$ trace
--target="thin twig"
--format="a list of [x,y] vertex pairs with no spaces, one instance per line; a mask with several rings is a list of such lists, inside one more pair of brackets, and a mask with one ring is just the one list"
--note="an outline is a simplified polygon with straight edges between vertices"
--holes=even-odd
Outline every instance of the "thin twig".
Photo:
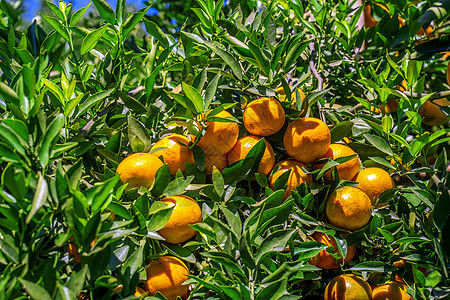
[[[311,56],[309,64],[309,66],[313,74],[318,81],[318,91],[322,91],[323,89],[323,78],[320,76],[314,63],[315,49],[315,44],[316,43],[312,42],[309,44],[309,48],[311,52]],[[317,101],[317,103],[319,111],[320,119],[324,122],[326,123],[326,120],[320,101]]]
[[[407,91],[403,91],[402,93],[409,97],[417,98],[421,98],[429,95],[431,94],[425,93],[416,93]],[[442,92],[437,92],[432,94],[429,99],[434,99],[446,97],[450,96],[450,91],[440,91]]]
[[444,184],[442,182],[436,174],[433,174],[431,177],[431,178],[438,188],[443,189],[441,190],[446,190],[450,195],[450,189]]

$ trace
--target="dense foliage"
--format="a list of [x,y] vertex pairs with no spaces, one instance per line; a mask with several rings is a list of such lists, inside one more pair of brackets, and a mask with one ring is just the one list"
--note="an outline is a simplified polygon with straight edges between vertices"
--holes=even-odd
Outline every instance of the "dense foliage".
[[[136,287],[145,277],[145,266],[154,258],[168,253],[188,262],[191,273],[189,299],[290,299],[322,297],[326,284],[335,276],[350,270],[373,284],[385,282],[399,272],[416,300],[450,296],[449,260],[450,254],[450,197],[448,189],[449,125],[425,126],[417,110],[427,100],[448,96],[446,51],[450,51],[449,18],[450,1],[382,1],[387,10],[370,1],[377,26],[357,29],[364,7],[354,8],[351,0],[327,1],[223,1],[157,1],[158,15],[146,16],[147,8],[128,13],[125,0],[118,0],[115,12],[104,0],[91,0],[95,14],[85,15],[87,7],[74,12],[69,3],[47,1],[50,11],[27,26],[22,22],[19,2],[1,0],[0,11],[0,299],[76,299],[80,294],[91,299],[132,298]],[[282,201],[286,176],[277,182],[275,191],[269,188],[267,176],[256,172],[265,144],[260,142],[245,159],[208,178],[204,170],[204,154],[192,144],[196,163],[187,165],[186,172],[170,176],[166,167],[160,169],[153,189],[126,190],[115,170],[122,159],[132,152],[149,152],[151,144],[167,133],[189,133],[202,136],[196,124],[208,109],[229,110],[245,136],[241,108],[260,96],[273,96],[280,85],[287,91],[286,99],[300,98],[299,88],[308,96],[304,101],[282,102],[289,120],[308,115],[323,119],[331,127],[332,143],[343,140],[358,153],[364,166],[379,166],[392,173],[398,187],[381,195],[390,205],[374,209],[368,226],[348,234],[326,222],[324,213],[327,196],[339,186],[356,185],[352,181],[325,180],[322,175],[337,164],[332,161],[313,173],[315,184],[299,186],[289,199]],[[194,197],[202,206],[203,222],[191,226],[199,232],[196,238],[180,246],[163,242],[156,231],[165,225],[171,212],[158,203],[163,196],[184,194]],[[305,239],[316,230],[333,236],[343,257],[350,245],[358,245],[356,258],[337,270],[322,270],[307,262],[327,246]],[[287,158],[282,142],[283,130],[266,138],[272,144],[278,161]],[[69,243],[76,244],[83,260],[78,264],[67,251]],[[399,99],[397,111],[387,112],[380,108],[392,99]],[[432,26],[432,34],[418,34],[419,30]],[[394,267],[393,263],[404,258],[405,268]],[[404,80],[407,91],[397,88]],[[121,293],[112,289],[123,284]],[[449,115],[448,106],[440,109]]]

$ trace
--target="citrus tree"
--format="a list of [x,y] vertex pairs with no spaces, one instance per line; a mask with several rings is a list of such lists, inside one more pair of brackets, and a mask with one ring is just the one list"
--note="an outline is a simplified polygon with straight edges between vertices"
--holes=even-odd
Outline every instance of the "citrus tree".
[[21,20],[21,1],[0,1],[0,11],[0,299],[133,299],[155,297],[159,299],[311,299],[345,297],[369,299],[387,295],[415,299],[440,299],[450,296],[449,260],[450,234],[448,171],[450,68],[447,59],[450,49],[448,1],[318,1],[237,1],[233,0],[157,1],[158,14],[148,14],[149,7],[129,12],[125,0],[118,0],[114,11],[106,0],[92,0],[88,6],[74,12],[71,3],[46,1],[48,10],[28,25]]

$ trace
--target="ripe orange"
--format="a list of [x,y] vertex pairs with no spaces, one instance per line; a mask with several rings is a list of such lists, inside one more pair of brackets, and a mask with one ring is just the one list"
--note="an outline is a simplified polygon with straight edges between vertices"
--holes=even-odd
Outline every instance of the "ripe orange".
[[[79,253],[78,250],[77,246],[73,243],[69,243],[68,246],[68,254],[74,256],[75,263],[76,262],[81,264],[82,258]],[[98,239],[99,238],[95,238],[90,244],[91,247],[93,247],[97,241]],[[70,242],[74,241],[73,235],[69,240]]]
[[181,172],[185,172],[185,163],[195,163],[192,150],[188,148],[189,141],[187,137],[177,134],[173,134],[163,138],[154,144],[151,150],[159,148],[167,148],[153,152],[152,154],[157,157],[162,156],[164,160],[169,166],[171,175],[175,175],[179,169]]
[[378,197],[381,193],[385,191],[390,189],[395,188],[394,182],[388,173],[384,170],[380,168],[375,167],[371,167],[362,170],[358,173],[353,181],[360,183],[356,186],[363,191],[368,195],[372,202],[372,204],[375,204]]
[[430,126],[438,126],[446,123],[449,121],[449,117],[445,113],[441,111],[440,106],[450,106],[450,101],[444,97],[440,99],[432,100],[428,100],[422,104],[418,111],[423,118],[423,123]]
[[371,217],[372,203],[369,197],[361,190],[355,187],[346,186],[336,190],[328,197],[326,205],[326,214],[330,223],[346,230],[353,231],[364,227],[369,221]]
[[[352,180],[358,172],[360,167],[360,161],[357,155],[356,157],[353,158],[337,166],[336,166],[340,180]],[[334,160],[338,158],[354,155],[356,154],[351,148],[345,145],[341,144],[331,144],[329,148],[322,158],[330,158]],[[331,170],[326,171],[324,176],[327,178],[331,178]],[[313,166],[317,169],[323,168],[324,164],[321,164]]]
[[378,285],[373,288],[373,292],[372,297],[373,300],[386,300],[384,299],[391,300],[389,299],[396,300],[408,300],[413,299],[413,297],[407,293],[407,288],[405,284],[400,283],[396,281],[392,281],[390,282],[382,285]]
[[295,159],[303,163],[311,163],[320,158],[328,151],[331,141],[331,136],[330,131],[325,123],[316,118],[310,117],[304,117],[296,120],[289,124],[284,135],[283,143],[287,153]]
[[[237,141],[235,145],[227,154],[228,163],[231,164],[240,160],[244,159],[250,151],[258,142],[262,138],[255,136],[246,136],[241,138]],[[273,149],[270,144],[266,139],[265,141],[266,147],[265,151],[258,168],[258,173],[269,174],[273,167],[275,163],[275,157]]]
[[[324,248],[319,254],[319,261],[317,266],[323,269],[335,269],[339,268],[342,261],[342,256],[338,263],[334,257],[332,257]],[[333,238],[328,238],[326,234],[319,232],[315,232],[312,236],[314,240],[326,245],[329,247],[333,247],[334,253],[339,253],[337,244]],[[356,246],[350,246],[347,250],[347,254],[343,263],[348,264],[352,260],[356,252]]]
[[[196,145],[200,146],[202,148],[206,155],[222,155],[226,153],[231,150],[236,143],[239,135],[239,128],[237,123],[231,122],[222,122],[212,121],[206,123],[207,128],[205,133]],[[221,112],[214,116],[220,118],[232,117],[232,115],[225,111]],[[208,115],[210,111],[206,113],[206,117]]]
[[450,63],[449,61],[447,68],[446,79],[447,77],[447,82],[450,86]]
[[228,165],[227,154],[222,154],[224,155],[212,156],[206,155],[205,158],[205,166],[206,174],[208,175],[212,175],[213,167],[214,165],[219,171],[223,171]]
[[245,127],[250,134],[260,136],[268,136],[274,134],[280,130],[283,126],[285,121],[285,113],[283,108],[280,103],[276,100],[271,98],[266,97],[262,97],[253,101],[247,105],[244,111],[243,116],[243,122]]
[[138,187],[144,187],[149,188],[153,183],[157,170],[164,164],[157,157],[151,154],[147,153],[136,153],[128,156],[119,164],[117,168],[117,172],[120,176],[123,183],[129,183],[127,190]]
[[348,300],[368,300],[372,299],[372,290],[369,284],[360,277],[352,274],[345,274],[334,277],[327,286],[325,290],[324,297],[325,300],[339,300],[343,299]]
[[196,231],[188,226],[198,223],[202,221],[201,209],[195,200],[187,196],[180,195],[178,196],[172,196],[163,198],[161,201],[167,204],[168,207],[174,207],[168,222],[163,228],[158,231],[161,236],[165,238],[168,243],[174,244],[183,243],[196,235]]
[[152,260],[146,268],[147,279],[146,282],[146,288],[149,292],[149,296],[154,296],[158,292],[164,295],[168,300],[175,300],[178,296],[182,296],[188,291],[188,285],[183,285],[183,282],[187,280],[188,278],[189,271],[186,265],[178,258],[171,256],[165,256],[154,260]]
[[291,169],[291,172],[287,181],[287,185],[286,190],[284,194],[284,199],[286,199],[290,194],[292,190],[296,191],[296,187],[303,183],[309,186],[312,182],[312,176],[309,174],[305,174],[301,167],[306,167],[305,165],[297,161],[293,160],[285,160],[275,164],[274,169],[280,166],[281,168],[273,174],[269,179],[269,186],[273,189],[276,181],[282,174]]
[[[282,85],[275,90],[275,91],[278,95],[278,98],[280,102],[284,102],[288,101],[285,91]],[[294,91],[292,91],[291,96],[291,102],[292,100],[290,107],[295,107],[296,103],[296,92]],[[298,91],[302,101],[304,100],[306,96],[300,88],[297,88]]]
[[366,29],[374,27],[378,24],[378,21],[375,20],[372,15],[371,11],[371,7],[368,3],[364,8],[364,18],[365,24],[364,24]]

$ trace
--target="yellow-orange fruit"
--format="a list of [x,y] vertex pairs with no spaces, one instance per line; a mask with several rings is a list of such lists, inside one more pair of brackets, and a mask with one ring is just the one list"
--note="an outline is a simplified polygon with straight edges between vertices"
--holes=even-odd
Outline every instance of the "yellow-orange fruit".
[[[358,172],[360,167],[360,161],[357,155],[355,157],[337,166],[336,166],[340,180],[352,180]],[[322,158],[330,158],[334,160],[338,158],[350,156],[356,154],[351,148],[345,145],[341,144],[331,144],[329,148]],[[331,170],[326,171],[324,176],[327,178],[331,178]],[[323,168],[324,164],[321,164],[313,166],[317,169]]]
[[369,221],[371,217],[372,203],[369,197],[361,190],[355,187],[346,186],[336,190],[328,197],[326,205],[326,214],[330,223],[345,230],[353,231],[364,227]]
[[303,163],[311,163],[320,158],[328,151],[331,141],[331,136],[330,131],[325,123],[316,118],[308,117],[304,117],[296,120],[289,124],[284,135],[283,142],[286,152],[295,159]]
[[382,285],[378,285],[373,288],[372,297],[373,300],[411,300],[414,298],[407,293],[407,289],[406,285],[396,281],[392,281]]
[[174,244],[183,243],[196,235],[196,231],[189,226],[198,223],[202,221],[201,209],[195,200],[187,196],[181,195],[177,196],[164,197],[161,201],[167,204],[168,207],[174,207],[170,217],[166,225],[161,229],[158,232],[161,236],[165,238],[168,243]]
[[326,300],[368,300],[372,299],[372,290],[369,284],[360,277],[352,274],[344,274],[336,277],[332,279],[325,289],[324,298]]
[[273,189],[276,181],[280,176],[289,170],[292,170],[287,181],[287,186],[284,195],[285,200],[290,194],[292,190],[296,191],[296,187],[303,183],[309,186],[312,182],[312,176],[309,174],[305,174],[301,167],[307,168],[304,164],[294,160],[285,160],[275,164],[274,169],[275,169],[280,165],[280,169],[273,173],[269,180],[269,186]]
[[151,154],[147,153],[136,153],[128,156],[119,164],[117,168],[117,172],[120,176],[121,180],[124,184],[127,183],[129,184],[127,189],[137,188],[142,186],[148,188],[152,185],[157,171],[164,164],[157,157]]
[[173,134],[163,138],[154,144],[154,145],[150,150],[154,150],[158,148],[166,148],[151,153],[156,157],[163,156],[164,162],[169,165],[170,173],[171,175],[175,175],[178,170],[185,173],[185,163],[195,163],[192,150],[188,148],[189,141],[187,137],[177,134]]
[[[338,263],[334,257],[332,257],[324,248],[319,254],[319,260],[317,266],[323,269],[335,269],[339,268],[342,261],[342,256]],[[332,238],[328,238],[326,234],[319,232],[314,232],[312,238],[316,241],[326,245],[329,247],[333,247],[334,253],[339,254],[338,247],[334,239]],[[344,261],[344,264],[348,264],[353,258],[356,252],[356,246],[351,246],[347,248],[347,254]]]
[[447,82],[450,86],[450,63],[449,61],[447,68],[446,79],[447,77]]
[[[237,141],[235,145],[227,154],[228,163],[231,164],[245,158],[252,148],[260,141],[261,137],[253,136],[246,136],[241,138]],[[258,173],[269,174],[273,167],[275,163],[275,157],[273,149],[270,144],[266,139],[265,142],[266,148],[258,168]]]
[[368,3],[368,5],[365,5],[364,10],[364,18],[365,24],[364,24],[366,29],[374,27],[379,23],[373,18],[371,11],[371,7]]
[[375,167],[371,167],[362,170],[358,173],[353,181],[360,183],[356,186],[363,191],[368,195],[372,202],[372,204],[375,204],[378,197],[381,193],[387,190],[395,188],[394,182],[388,173],[384,170],[380,168]]
[[146,288],[149,293],[149,296],[154,296],[158,291],[169,300],[175,300],[178,296],[182,296],[188,291],[188,286],[182,283],[188,279],[189,270],[186,265],[178,258],[170,256],[163,256],[150,262],[146,269],[147,278],[146,283]]
[[[199,141],[197,145],[201,147],[206,155],[222,155],[226,153],[231,150],[236,143],[239,135],[239,128],[237,123],[231,122],[227,122],[211,121],[206,123],[207,128],[205,133]],[[232,117],[232,115],[225,111],[221,111],[213,117],[222,118]],[[206,113],[207,117],[210,111]]]
[[[275,90],[275,91],[278,95],[278,98],[280,102],[287,102],[288,100],[284,89],[282,85]],[[297,92],[293,91],[291,93],[291,104],[290,106],[291,108],[296,106],[296,97],[297,99],[296,93]],[[304,100],[306,96],[303,91],[299,88],[297,88],[298,91],[302,102]],[[292,88],[291,85],[290,88]]]
[[266,97],[262,97],[253,101],[247,105],[244,111],[243,116],[243,122],[245,127],[250,134],[260,136],[268,136],[274,134],[280,130],[283,126],[285,121],[285,113],[283,108],[280,103],[276,100],[271,98]]
[[423,123],[430,126],[438,126],[446,123],[449,121],[449,117],[445,113],[441,111],[440,106],[444,106],[445,107],[450,105],[450,101],[445,98],[440,98],[442,99],[430,100],[425,101],[419,109],[418,112],[423,118]]
[[213,167],[214,165],[219,171],[223,171],[228,165],[228,161],[227,156],[228,155],[224,154],[223,155],[213,156],[206,155],[205,158],[205,166],[206,174],[208,175],[212,175]]

